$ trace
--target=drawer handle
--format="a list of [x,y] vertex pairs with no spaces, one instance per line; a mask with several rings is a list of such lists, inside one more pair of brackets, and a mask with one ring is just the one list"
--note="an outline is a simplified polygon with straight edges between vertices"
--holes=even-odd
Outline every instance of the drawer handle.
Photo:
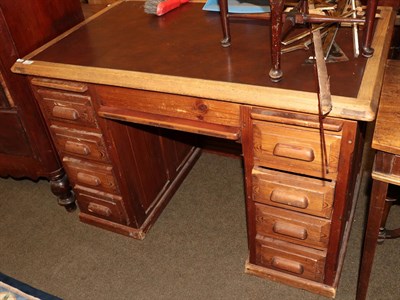
[[65,149],[66,151],[86,156],[90,154],[90,149],[87,145],[73,142],[69,141],[67,141],[65,145]]
[[297,193],[280,189],[274,189],[271,194],[269,199],[273,202],[304,209],[308,207],[308,202],[309,204],[308,198],[304,195],[300,193]]
[[302,264],[294,261],[279,257],[273,257],[272,260],[272,266],[279,269],[291,272],[292,273],[299,274],[303,274],[304,270],[304,268]]
[[291,158],[295,159],[309,162],[313,161],[315,157],[313,148],[307,148],[299,146],[279,143],[277,144],[276,144],[272,153],[276,156]]
[[92,186],[98,186],[101,184],[101,180],[96,176],[91,175],[80,172],[78,172],[77,176],[77,180],[82,183]]
[[111,215],[111,211],[108,207],[94,203],[90,203],[88,206],[88,210],[89,212],[97,214],[103,216],[108,217]]
[[79,119],[79,113],[76,109],[58,106],[54,106],[52,111],[52,115],[55,117],[70,120],[74,120],[74,121]]
[[279,234],[299,239],[304,240],[306,239],[308,235],[307,230],[306,228],[299,226],[293,225],[288,223],[280,222],[275,222],[273,226],[273,232]]

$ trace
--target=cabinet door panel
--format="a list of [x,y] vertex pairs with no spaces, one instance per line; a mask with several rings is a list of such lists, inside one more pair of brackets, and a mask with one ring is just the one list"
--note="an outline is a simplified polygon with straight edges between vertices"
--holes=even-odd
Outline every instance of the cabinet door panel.
[[17,59],[22,57],[83,20],[80,0],[0,0],[0,117],[0,174],[4,176],[37,178],[42,177],[50,178],[61,172],[61,167],[38,107],[33,96],[27,80],[22,76],[12,73],[10,69]]
[[0,130],[0,153],[25,156],[31,155],[31,149],[24,129],[21,123],[18,115],[16,111],[12,110],[0,110],[0,128],[3,130]]
[[7,108],[11,106],[11,103],[9,103],[9,100],[7,96],[8,92],[4,79],[1,73],[0,74],[0,108]]

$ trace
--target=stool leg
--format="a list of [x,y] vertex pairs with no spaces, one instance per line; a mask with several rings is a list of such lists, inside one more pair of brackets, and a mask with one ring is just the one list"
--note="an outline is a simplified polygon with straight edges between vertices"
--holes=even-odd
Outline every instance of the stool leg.
[[282,16],[284,5],[284,0],[270,0],[271,16],[271,51],[272,67],[269,73],[269,75],[272,81],[277,82],[281,80],[283,75],[281,68],[281,34],[283,25],[282,22]]
[[364,31],[363,40],[362,51],[362,55],[367,58],[372,56],[374,51],[371,47],[373,34],[374,30],[375,16],[377,8],[378,2],[378,0],[368,0],[366,15],[366,21]]
[[229,47],[231,44],[231,40],[229,24],[228,15],[228,5],[227,0],[218,0],[219,5],[220,9],[220,16],[223,34],[223,38],[221,41],[221,45],[224,47]]
[[358,300],[362,300],[366,299],[367,292],[372,265],[376,249],[379,230],[384,212],[385,205],[385,201],[389,184],[374,179],[373,183],[368,216],[367,226],[366,228],[359,275],[356,299]]

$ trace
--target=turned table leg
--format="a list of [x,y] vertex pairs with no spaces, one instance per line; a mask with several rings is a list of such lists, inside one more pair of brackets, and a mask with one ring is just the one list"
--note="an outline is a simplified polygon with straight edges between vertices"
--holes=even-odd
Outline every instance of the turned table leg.
[[283,75],[281,68],[281,41],[282,25],[283,27],[282,20],[282,16],[284,5],[284,0],[270,0],[271,16],[271,58],[272,66],[269,75],[272,81],[277,82],[281,80]]
[[363,56],[368,58],[372,56],[374,51],[371,47],[374,29],[375,16],[377,8],[378,2],[378,0],[368,0],[368,3],[366,13],[366,20],[363,37],[362,54]]
[[76,208],[75,200],[75,196],[70,185],[67,175],[64,170],[65,169],[61,169],[54,173],[50,177],[50,184],[52,193],[57,196],[58,202],[59,205],[64,206],[66,210],[70,212],[75,210]]
[[374,257],[376,250],[377,242],[380,228],[385,209],[385,202],[389,184],[378,180],[374,180],[373,183],[370,203],[366,230],[365,235],[358,281],[357,293],[356,300],[362,300],[366,299],[368,286]]

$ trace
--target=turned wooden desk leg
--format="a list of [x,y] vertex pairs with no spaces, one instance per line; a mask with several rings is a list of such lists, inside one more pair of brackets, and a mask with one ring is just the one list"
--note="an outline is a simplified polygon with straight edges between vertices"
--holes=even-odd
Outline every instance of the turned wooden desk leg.
[[379,232],[385,208],[385,202],[389,184],[378,180],[374,180],[373,183],[368,216],[367,225],[365,234],[359,275],[356,300],[362,300],[366,299],[368,286],[374,257],[376,249]]
[[219,5],[220,9],[220,15],[222,27],[223,34],[223,38],[221,41],[221,45],[224,47],[229,47],[231,44],[231,40],[229,24],[228,15],[228,5],[227,0],[218,0]]
[[281,41],[282,25],[283,27],[282,20],[282,16],[284,5],[284,0],[270,0],[271,16],[271,55],[272,67],[269,73],[270,78],[273,82],[277,82],[281,80],[283,75],[281,68]]
[[75,196],[70,185],[67,175],[64,170],[65,169],[61,169],[50,177],[50,184],[52,193],[57,196],[59,205],[64,206],[66,210],[70,212],[75,210],[76,208],[75,200]]
[[378,0],[369,0],[368,2],[366,14],[366,20],[363,37],[362,54],[365,57],[370,57],[373,55],[374,49],[372,48],[371,47],[374,29],[375,16],[377,8],[378,2]]

